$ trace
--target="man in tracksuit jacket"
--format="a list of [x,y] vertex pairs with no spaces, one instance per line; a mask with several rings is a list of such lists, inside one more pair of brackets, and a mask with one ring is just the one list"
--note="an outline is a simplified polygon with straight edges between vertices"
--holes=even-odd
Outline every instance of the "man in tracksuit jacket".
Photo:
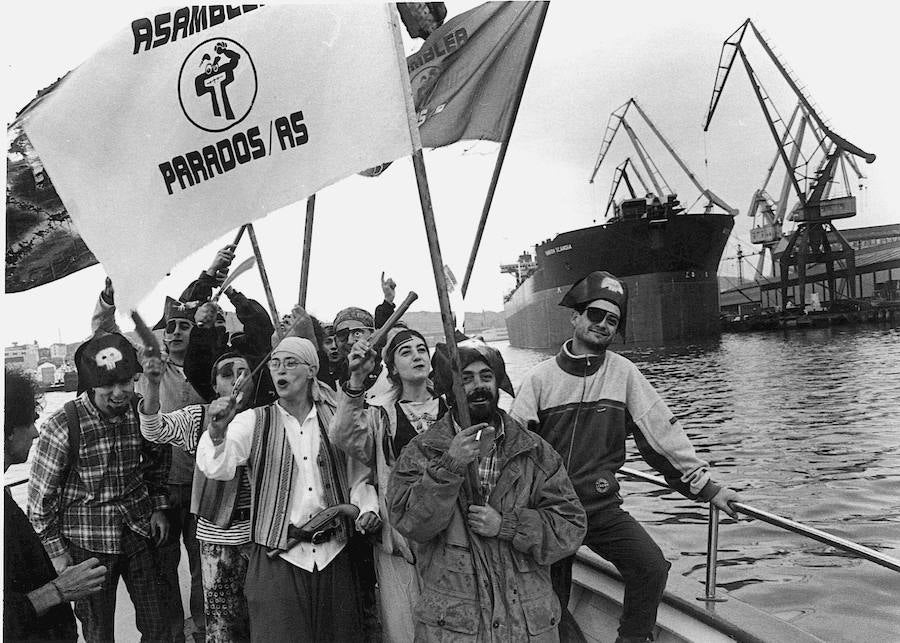
[[[681,425],[654,388],[631,361],[607,349],[618,331],[624,333],[627,309],[627,286],[609,273],[596,270],[575,284],[559,304],[572,309],[573,338],[565,343],[556,357],[536,365],[524,378],[510,413],[513,417],[546,439],[559,453],[588,516],[588,531],[584,544],[615,565],[625,580],[624,604],[617,642],[647,641],[651,636],[670,565],[647,532],[622,507],[615,475],[625,462],[625,437],[631,433],[644,459],[665,477],[670,486],[691,499],[707,501],[734,516],[730,503],[738,498],[735,492],[712,481],[707,463],[698,458]],[[554,587],[564,609],[569,600],[572,556],[552,566]],[[578,638],[579,631],[566,611],[560,638]]]

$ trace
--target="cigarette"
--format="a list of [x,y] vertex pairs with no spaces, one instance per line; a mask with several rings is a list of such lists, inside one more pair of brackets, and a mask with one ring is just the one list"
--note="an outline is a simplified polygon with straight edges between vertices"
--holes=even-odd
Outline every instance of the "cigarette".
[[476,441],[480,441],[481,433],[482,435],[482,430],[479,430],[476,435],[475,438]]

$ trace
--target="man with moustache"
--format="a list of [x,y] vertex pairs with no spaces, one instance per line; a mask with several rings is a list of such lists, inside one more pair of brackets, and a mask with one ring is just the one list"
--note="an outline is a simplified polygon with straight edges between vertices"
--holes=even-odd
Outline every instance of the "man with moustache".
[[172,641],[172,635],[165,613],[163,592],[158,581],[158,544],[165,538],[168,527],[164,512],[167,507],[166,483],[170,450],[143,440],[135,407],[134,381],[141,369],[134,346],[123,336],[115,333],[94,337],[75,352],[80,384],[87,389],[46,421],[38,439],[28,487],[29,517],[58,574],[93,557],[106,568],[102,591],[75,601],[75,612],[82,625],[82,633],[88,642],[113,640],[118,577],[123,577],[135,608],[136,624],[144,641]]
[[[536,365],[524,378],[509,414],[547,440],[560,455],[588,516],[588,530],[584,544],[616,566],[626,585],[617,643],[648,641],[651,636],[670,565],[648,533],[623,508],[615,473],[625,464],[625,439],[630,433],[645,460],[665,477],[670,486],[692,499],[710,502],[733,517],[737,515],[728,503],[738,499],[735,492],[712,481],[707,463],[698,458],[678,419],[671,413],[664,401],[632,362],[607,348],[619,332],[624,336],[628,296],[626,284],[606,271],[593,272],[574,284],[559,304],[572,309],[573,338],[565,343],[556,357]],[[564,621],[560,627],[561,640],[584,640],[568,610],[573,555],[553,566],[553,584],[564,610]]]
[[[421,595],[414,610],[416,641],[442,641],[460,639],[484,641],[556,641],[560,607],[551,584],[549,565],[575,552],[585,533],[586,516],[558,455],[550,445],[498,408],[500,382],[506,381],[505,366],[498,351],[475,339],[459,344],[459,356],[468,408],[474,426],[460,428],[454,410],[412,439],[399,456],[391,472],[387,494],[391,525],[418,545],[415,549],[417,571],[421,580]],[[485,499],[483,506],[472,501],[478,496]],[[449,381],[450,373],[441,373],[442,381]],[[450,362],[442,359],[440,369]]]
[[299,528],[326,508],[352,502],[361,510],[354,526],[362,531],[378,528],[377,500],[368,469],[349,459],[329,442],[327,430],[335,412],[334,393],[315,379],[319,364],[316,346],[307,338],[287,337],[275,347],[268,365],[279,398],[275,403],[237,414],[233,397],[216,399],[209,407],[210,427],[201,437],[197,449],[197,466],[209,479],[232,480],[239,466],[247,465],[252,493],[251,528],[252,541],[244,589],[248,605],[252,641],[321,640],[356,641],[362,638],[362,625],[358,589],[346,544],[354,525],[347,517],[338,517],[308,539]]

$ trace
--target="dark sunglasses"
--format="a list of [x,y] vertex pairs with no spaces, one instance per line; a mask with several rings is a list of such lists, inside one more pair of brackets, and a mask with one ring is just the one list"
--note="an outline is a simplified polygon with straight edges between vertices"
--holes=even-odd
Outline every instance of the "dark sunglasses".
[[608,323],[613,326],[617,326],[619,322],[619,316],[614,313],[599,308],[589,307],[584,311],[589,322],[593,324],[597,324],[601,323],[608,318]]

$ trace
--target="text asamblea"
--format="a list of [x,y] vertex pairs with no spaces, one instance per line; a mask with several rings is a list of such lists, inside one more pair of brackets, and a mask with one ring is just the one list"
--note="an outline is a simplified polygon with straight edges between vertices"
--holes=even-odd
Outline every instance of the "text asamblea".
[[176,41],[179,38],[185,38],[238,17],[261,6],[262,5],[199,5],[201,6],[182,7],[176,10],[158,14],[150,18],[144,17],[134,20],[131,25],[134,39],[133,55]]

